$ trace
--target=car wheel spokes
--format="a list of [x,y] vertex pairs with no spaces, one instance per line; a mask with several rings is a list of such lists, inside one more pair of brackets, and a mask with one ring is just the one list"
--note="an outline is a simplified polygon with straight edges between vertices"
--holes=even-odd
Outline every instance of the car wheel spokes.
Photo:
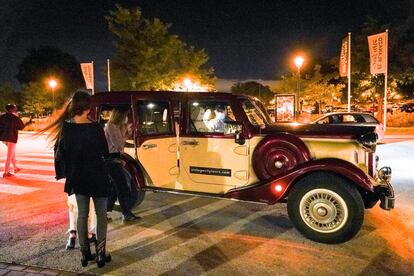
[[316,231],[323,233],[329,233],[336,232],[344,226],[348,218],[348,208],[343,198],[333,191],[325,189],[315,189],[306,193],[301,199],[299,207],[302,220],[311,228]]

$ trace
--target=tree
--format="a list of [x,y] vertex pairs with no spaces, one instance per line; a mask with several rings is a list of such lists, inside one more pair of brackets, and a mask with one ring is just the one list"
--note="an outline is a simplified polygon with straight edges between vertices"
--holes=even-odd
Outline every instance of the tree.
[[28,55],[24,58],[18,68],[17,78],[22,85],[28,85],[31,83],[44,83],[44,89],[49,89],[47,86],[47,79],[53,77],[58,80],[59,86],[56,90],[56,102],[61,103],[76,90],[85,86],[79,63],[75,57],[56,48],[45,46],[37,48],[33,48],[28,51]]
[[143,17],[140,8],[131,9],[127,9],[117,4],[115,11],[110,11],[110,15],[106,17],[110,30],[114,35],[116,39],[115,41],[116,53],[112,61],[112,79],[113,87],[117,90],[167,90],[172,89],[174,83],[178,81],[188,74],[195,77],[202,85],[212,85],[215,78],[212,68],[205,68],[208,58],[204,50],[197,50],[183,42],[175,35],[169,33],[169,26],[157,19],[150,20]]
[[31,82],[22,86],[22,90],[23,98],[22,97],[23,110],[27,113],[34,114],[36,118],[40,115],[44,115],[49,112],[51,112],[53,108],[52,105],[52,100],[50,92],[47,90],[42,82]]
[[20,101],[20,94],[15,90],[11,84],[5,83],[1,83],[0,86],[0,113],[5,111],[4,109],[7,104],[11,103],[19,105],[20,104],[19,99]]
[[345,86],[342,84],[335,84],[330,82],[335,74],[321,74],[322,65],[317,64],[314,68],[314,72],[311,79],[309,79],[308,83],[301,94],[306,102],[310,104],[318,103],[319,109],[317,110],[321,110],[322,104],[333,104],[341,100],[342,90]]
[[[302,102],[305,105],[311,105],[318,104],[318,110],[321,110],[322,105],[331,104],[335,102],[339,103],[342,96],[342,91],[345,86],[337,82],[337,73],[330,68],[329,63],[324,64],[324,66],[317,64],[315,65],[312,73],[307,75],[306,79],[300,79],[300,93],[298,102]],[[293,94],[297,95],[297,82],[298,80],[296,74],[289,77],[283,76],[272,89],[279,94]]]
[[273,99],[274,95],[274,94],[271,89],[267,86],[262,85],[262,84],[255,81],[249,81],[247,82],[238,82],[234,84],[231,88],[231,92],[234,94],[239,95],[247,95],[259,98],[261,100],[265,103]]

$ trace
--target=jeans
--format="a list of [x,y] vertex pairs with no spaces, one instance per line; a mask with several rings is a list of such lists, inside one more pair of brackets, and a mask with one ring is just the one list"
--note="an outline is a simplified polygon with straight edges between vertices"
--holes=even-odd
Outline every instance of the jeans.
[[108,211],[112,211],[115,201],[118,196],[119,203],[121,208],[122,215],[127,215],[130,211],[130,189],[128,185],[127,179],[124,173],[123,168],[121,163],[115,161],[113,162],[108,162],[107,165],[110,175],[114,183],[113,183],[116,193],[112,193],[108,200]]
[[[75,194],[71,194],[73,195],[68,196],[68,200],[67,200],[69,212],[69,225],[68,234],[71,230],[72,231],[77,229],[78,211],[77,203]],[[96,234],[96,221],[95,208],[92,200],[90,204],[89,214],[88,221],[88,229],[89,234]]]
[[[89,248],[88,231],[88,220],[90,201],[90,197],[78,194],[76,194],[76,199],[78,207],[78,215],[77,228],[80,246],[82,250],[86,250]],[[97,221],[96,230],[96,236],[98,244],[106,239],[107,229],[107,219],[106,215],[107,209],[107,197],[92,197],[95,207],[96,217]]]
[[7,153],[7,155],[4,168],[4,173],[8,174],[7,173],[9,172],[10,164],[11,162],[13,165],[15,170],[17,168],[16,163],[15,155],[16,143],[8,142],[6,144],[8,148]]

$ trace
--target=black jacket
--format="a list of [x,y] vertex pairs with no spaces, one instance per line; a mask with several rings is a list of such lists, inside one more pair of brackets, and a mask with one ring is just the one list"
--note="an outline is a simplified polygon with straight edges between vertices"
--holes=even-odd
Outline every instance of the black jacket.
[[78,124],[65,122],[63,126],[61,135],[55,146],[55,170],[57,179],[66,178],[65,188],[64,191],[70,195],[74,193],[94,197],[107,197],[110,190],[110,186],[108,174],[103,157],[108,154],[108,149],[106,139],[102,127],[97,123]]
[[0,141],[8,142],[17,143],[18,137],[18,131],[23,129],[25,126],[21,119],[13,114],[8,112],[0,116]]

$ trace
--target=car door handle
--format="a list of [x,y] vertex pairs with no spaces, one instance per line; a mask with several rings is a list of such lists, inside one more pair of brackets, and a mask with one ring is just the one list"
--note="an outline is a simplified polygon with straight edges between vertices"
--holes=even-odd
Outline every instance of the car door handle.
[[192,141],[183,141],[182,144],[183,145],[197,146],[199,143],[199,142],[194,140]]
[[144,146],[143,144],[143,149],[146,150],[153,148],[156,148],[157,146],[157,144],[145,144]]

